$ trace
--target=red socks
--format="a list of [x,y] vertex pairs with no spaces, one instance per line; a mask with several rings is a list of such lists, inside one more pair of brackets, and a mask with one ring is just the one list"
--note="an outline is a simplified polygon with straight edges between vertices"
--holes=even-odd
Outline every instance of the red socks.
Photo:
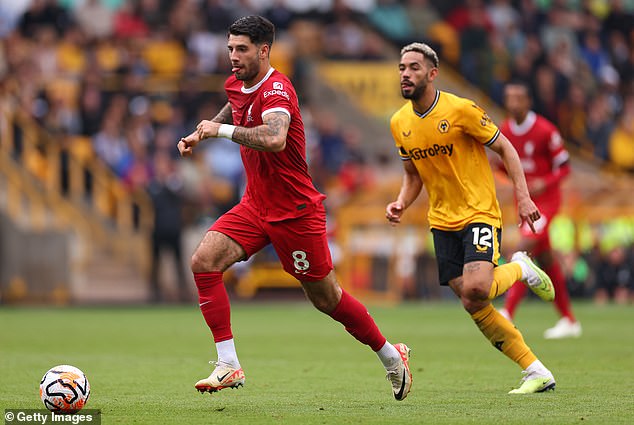
[[329,314],[333,319],[343,324],[346,330],[359,341],[371,347],[375,352],[381,349],[386,342],[386,338],[382,335],[373,319],[365,307],[357,300],[346,292],[342,290],[342,296],[340,301],[336,308]]
[[[200,308],[206,322],[211,330],[216,343],[233,338],[230,320],[230,302],[222,278],[222,272],[211,272],[207,273],[194,273],[194,277],[199,294],[199,300]],[[340,302],[330,316],[335,320],[343,324],[348,332],[361,342],[369,346],[375,351],[380,350],[386,342],[386,338],[381,333],[365,307],[357,300],[342,290],[342,296]]]
[[508,312],[511,319],[514,317],[514,312],[515,310],[526,294],[528,289],[524,283],[519,281],[514,283],[511,287],[506,293],[505,303],[504,307]]
[[551,278],[555,291],[555,297],[554,302],[557,309],[562,317],[566,317],[573,322],[577,322],[570,307],[570,301],[568,291],[564,274],[559,263],[555,261],[552,265],[544,270]]
[[211,331],[215,342],[225,341],[233,338],[230,320],[230,305],[228,295],[222,279],[222,272],[209,272],[207,273],[194,273],[195,282],[198,289],[200,308],[205,320]]

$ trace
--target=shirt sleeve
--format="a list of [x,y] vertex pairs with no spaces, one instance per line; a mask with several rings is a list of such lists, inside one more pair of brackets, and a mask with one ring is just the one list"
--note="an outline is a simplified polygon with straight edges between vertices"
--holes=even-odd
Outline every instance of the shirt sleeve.
[[464,131],[480,143],[489,146],[495,142],[499,136],[500,132],[498,128],[493,122],[485,111],[473,102],[466,102],[462,108],[463,126]]
[[397,120],[393,118],[390,122],[390,128],[399,156],[403,160],[409,160],[411,159],[409,154],[405,148],[402,145],[397,128]]
[[565,148],[563,142],[563,140],[559,132],[556,128],[551,128],[550,133],[548,148],[552,161],[551,167],[553,171],[558,169],[568,162],[569,158],[569,154]]
[[261,92],[262,100],[262,110],[261,114],[262,118],[267,114],[274,112],[282,112],[291,117],[291,112],[293,109],[291,105],[292,99],[295,99],[293,89],[286,82],[280,81],[271,81],[266,83]]
[[549,137],[548,148],[551,160],[551,169],[549,174],[544,178],[546,186],[557,184],[563,180],[570,172],[569,155],[568,151],[565,149],[562,137],[556,127],[553,125],[549,132]]

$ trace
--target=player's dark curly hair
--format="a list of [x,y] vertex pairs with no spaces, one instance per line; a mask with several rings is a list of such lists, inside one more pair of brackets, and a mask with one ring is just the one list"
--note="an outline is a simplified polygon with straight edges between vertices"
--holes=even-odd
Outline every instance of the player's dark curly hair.
[[229,27],[229,35],[245,35],[249,37],[252,43],[258,45],[267,44],[271,47],[273,43],[275,35],[275,26],[267,19],[261,16],[255,15],[251,15],[240,18]]
[[505,86],[518,86],[524,89],[529,99],[532,99],[532,90],[530,85],[529,82],[524,79],[516,78],[518,77],[514,77],[507,82],[506,82]]

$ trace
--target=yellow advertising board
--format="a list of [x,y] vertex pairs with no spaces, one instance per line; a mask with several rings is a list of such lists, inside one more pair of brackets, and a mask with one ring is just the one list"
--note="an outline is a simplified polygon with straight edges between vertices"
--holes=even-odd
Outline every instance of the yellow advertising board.
[[320,76],[332,87],[347,95],[361,110],[376,117],[388,120],[391,115],[403,105],[405,101],[400,94],[398,66],[394,60],[389,62],[325,62],[319,65],[318,71]]

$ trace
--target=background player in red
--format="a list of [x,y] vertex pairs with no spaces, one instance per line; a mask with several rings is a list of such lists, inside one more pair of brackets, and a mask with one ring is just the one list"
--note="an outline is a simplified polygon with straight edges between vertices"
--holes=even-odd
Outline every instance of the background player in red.
[[[552,220],[559,210],[562,198],[560,184],[570,171],[568,153],[565,149],[560,135],[554,124],[531,110],[530,90],[526,84],[521,82],[511,82],[505,86],[505,106],[509,115],[500,128],[517,150],[525,173],[530,194],[541,213],[541,218],[534,223],[535,233],[525,224],[520,228],[521,238],[519,250],[531,252],[552,280],[556,294],[554,303],[561,317],[555,326],[545,331],[544,336],[549,339],[581,336],[581,326],[572,313],[565,277],[551,245],[548,230]],[[526,286],[518,282],[511,287],[507,294],[504,308],[500,312],[510,320],[513,319],[516,308],[526,294]]]
[[223,272],[234,263],[246,259],[270,243],[276,251],[285,271],[299,280],[307,296],[316,308],[343,324],[348,332],[375,351],[386,369],[396,400],[407,397],[412,381],[408,363],[410,349],[404,344],[391,345],[379,330],[364,306],[339,286],[333,268],[326,237],[326,215],[322,202],[326,197],[315,189],[307,170],[304,129],[295,91],[289,79],[270,66],[269,55],[274,38],[274,24],[259,16],[248,16],[237,20],[229,27],[228,46],[233,75],[226,80],[225,86],[228,102],[213,120],[202,120],[194,132],[179,141],[178,148],[182,156],[190,155],[194,146],[206,138],[223,137],[241,145],[241,154],[247,177],[247,186],[241,202],[221,217],[211,226],[193,255],[191,265],[199,295],[200,309],[213,335],[219,360],[210,376],[197,382],[194,386],[201,392],[214,392],[225,388],[242,386],[245,378],[236,353],[230,322],[230,304],[222,278]]

